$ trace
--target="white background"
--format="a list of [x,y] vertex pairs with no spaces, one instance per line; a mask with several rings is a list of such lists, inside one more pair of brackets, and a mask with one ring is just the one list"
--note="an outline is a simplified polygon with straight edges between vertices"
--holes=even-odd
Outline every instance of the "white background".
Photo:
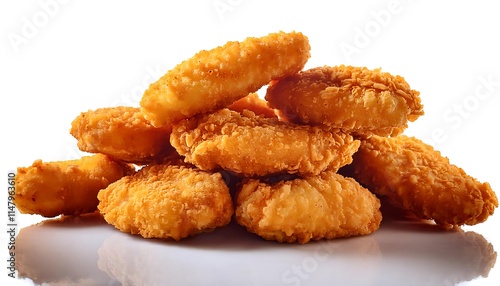
[[[72,1],[40,0],[36,1],[2,1],[0,5],[0,136],[1,142],[0,175],[21,166],[28,166],[37,158],[49,161],[75,158],[81,155],[76,146],[76,141],[68,132],[72,121],[81,111],[115,105],[137,105],[144,90],[169,69],[202,49],[210,49],[231,40],[242,40],[249,36],[261,36],[278,31],[300,31],[309,37],[312,57],[305,68],[323,65],[347,64],[377,68],[404,77],[412,88],[420,91],[426,114],[410,126],[406,133],[414,135],[435,146],[454,163],[481,181],[488,181],[494,190],[500,190],[499,168],[500,152],[497,146],[500,100],[500,49],[499,32],[500,24],[499,5],[494,1],[276,1],[216,0],[190,1]],[[500,221],[498,214],[485,223],[471,228],[488,238],[499,238],[489,233]],[[21,225],[27,225],[39,219],[35,216],[18,216]],[[7,214],[6,203],[0,203],[0,214]],[[4,226],[7,215],[1,215]],[[500,249],[499,239],[494,247]]]

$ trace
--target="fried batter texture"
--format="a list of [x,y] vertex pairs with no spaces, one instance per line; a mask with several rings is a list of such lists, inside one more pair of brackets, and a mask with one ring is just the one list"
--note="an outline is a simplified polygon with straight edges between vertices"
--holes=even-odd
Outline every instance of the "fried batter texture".
[[132,165],[118,162],[103,154],[89,155],[76,160],[45,162],[37,160],[29,167],[18,167],[16,178],[16,193],[13,201],[20,212],[26,214],[37,214],[47,217],[54,217],[58,215],[77,215],[96,211],[98,203],[97,195],[100,190],[124,176],[132,174],[135,170]]
[[284,172],[304,175],[317,174],[326,169],[336,170],[352,161],[352,154],[357,151],[360,143],[349,135],[325,128],[297,125],[279,121],[275,119],[256,116],[252,111],[244,110],[242,114],[228,109],[223,109],[214,113],[183,120],[173,127],[171,138],[171,143],[181,155],[185,155],[185,161],[193,164],[203,170],[216,170],[223,169],[247,177],[262,176]]
[[258,38],[250,37],[241,42],[232,41],[211,50],[204,50],[176,66],[146,90],[140,103],[141,107],[147,118],[154,126],[161,126],[168,125],[197,114],[210,112],[228,105],[267,84],[272,80],[293,74],[302,69],[310,56],[310,46],[307,37],[301,33],[295,32],[288,33],[280,32]]
[[228,106],[228,109],[242,113],[244,109],[254,112],[256,115],[268,118],[279,118],[274,109],[268,107],[267,102],[259,97],[257,93],[250,93],[249,95],[234,102]]
[[170,162],[156,165],[149,165],[144,167],[135,174],[121,179],[100,191],[98,195],[99,203],[98,208],[107,222],[122,231],[140,235],[146,238],[170,238],[177,240],[203,232],[209,231],[228,224],[233,213],[233,205],[229,191],[220,173],[210,173],[199,170],[184,164]]
[[357,67],[340,65],[332,67],[327,66],[314,68],[271,82],[267,90],[266,99],[271,107],[281,111],[281,115],[293,122],[309,124],[323,124],[342,129],[346,132],[365,137],[372,135],[389,136],[394,136],[402,133],[407,126],[408,121],[414,121],[424,113],[418,91],[412,90],[406,81],[401,76],[394,76],[379,69],[371,70],[364,67]]
[[170,145],[169,140],[171,130],[171,126],[167,126],[160,128],[153,127],[144,117],[139,108],[122,106],[118,107],[101,108],[84,112],[73,120],[70,132],[78,141],[78,145],[79,149],[86,152],[107,154],[115,159],[140,165],[144,165],[176,154],[174,148]]
[[421,219],[433,219],[437,224],[448,225],[472,225],[483,222],[493,213],[498,204],[498,199],[488,183],[482,183],[465,173],[464,170],[450,163],[448,158],[444,157],[430,146],[415,138],[401,135],[393,138],[386,138],[374,136],[367,140],[362,142],[360,149],[354,156],[353,162],[348,168],[352,176],[363,185],[378,195],[385,196],[392,205],[412,212]]
[[235,215],[237,222],[252,232],[268,240],[273,240],[290,243],[297,242],[304,244],[312,240],[329,239],[370,234],[379,228],[382,217],[378,198],[351,178],[346,178],[331,171],[325,171],[316,176],[300,178],[289,181],[282,181],[275,184],[267,184],[255,179],[250,179],[243,184],[237,198]]

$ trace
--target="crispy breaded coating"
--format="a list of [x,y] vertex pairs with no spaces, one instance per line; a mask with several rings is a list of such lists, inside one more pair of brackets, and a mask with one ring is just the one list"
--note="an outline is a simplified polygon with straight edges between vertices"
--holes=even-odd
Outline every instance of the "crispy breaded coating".
[[254,112],[256,115],[268,118],[279,118],[274,109],[273,109],[268,106],[266,101],[260,98],[257,93],[250,93],[250,94],[234,102],[226,108],[242,113],[244,109]]
[[[98,212],[75,216],[63,216],[56,218],[46,219],[36,224],[20,228],[19,232],[16,238],[15,251],[17,278],[22,281],[21,285],[30,280],[29,284],[40,286],[75,285],[86,286],[101,286],[110,280],[106,273],[100,273],[97,263],[99,257],[97,252],[107,237],[102,230],[97,229],[105,223]],[[83,263],[83,261],[90,261],[95,263]],[[18,283],[7,283],[12,286]]]
[[408,121],[414,121],[420,116],[424,114],[418,91],[412,90],[403,77],[391,75],[378,69],[370,70],[364,67],[357,67],[340,65],[332,67],[328,66],[319,67],[304,71],[272,82],[269,86],[265,97],[270,107],[280,110],[281,114],[293,122],[309,124],[323,124],[341,129],[349,133],[364,137],[374,134],[382,136],[394,136],[403,132],[407,125]]
[[125,177],[102,190],[98,193],[99,203],[98,208],[107,222],[122,231],[140,235],[146,238],[170,238],[177,240],[203,232],[209,231],[228,224],[233,213],[233,205],[229,191],[220,173],[209,173],[187,165],[170,162],[161,164],[145,166],[134,175]]
[[330,129],[298,125],[282,122],[275,118],[265,118],[256,116],[253,112],[246,110],[242,114],[225,108],[214,113],[183,120],[173,127],[171,138],[171,143],[181,155],[185,155],[185,161],[193,164],[203,170],[216,170],[223,169],[247,177],[261,176],[279,173],[317,174],[326,169],[336,170],[352,161],[352,154],[359,148],[359,141],[354,139],[349,135]]
[[38,214],[47,217],[54,217],[60,215],[77,215],[96,211],[98,203],[97,195],[99,191],[122,177],[133,173],[136,169],[131,165],[116,161],[103,154],[89,155],[76,160],[45,162],[37,159],[30,167],[17,167],[16,184],[16,193],[14,199],[15,205],[22,214]]
[[174,148],[170,145],[169,140],[171,130],[171,126],[167,126],[160,128],[155,128],[146,120],[138,107],[130,107],[120,106],[116,107],[101,108],[94,110],[83,112],[73,120],[70,132],[78,141],[78,145],[79,149],[86,152],[107,154],[115,159],[140,165],[148,164],[154,161],[158,161],[166,157],[176,155]]
[[244,226],[250,231],[268,240],[275,240],[281,242],[293,242],[306,243],[312,240],[329,239],[369,234],[373,232],[379,228],[382,217],[380,210],[380,202],[374,195],[351,178],[346,178],[331,171],[325,171],[316,176],[312,176],[270,184],[264,183],[256,179],[250,179],[243,184],[237,198],[237,204],[235,214],[238,223]]
[[148,120],[155,126],[168,125],[197,114],[210,112],[228,105],[267,84],[272,80],[293,74],[302,69],[310,56],[310,47],[307,36],[297,32],[277,32],[260,38],[250,37],[241,42],[232,41],[211,50],[204,50],[199,52],[191,58],[181,63],[168,72],[156,82],[150,85],[144,94],[140,104]]
[[450,163],[448,158],[442,156],[440,152],[416,138],[402,135],[392,138],[386,138],[375,136],[362,142],[360,149],[354,156],[354,161],[348,168],[352,176],[359,182],[378,195],[387,197],[389,202],[395,206],[412,212],[421,219],[433,219],[436,223],[446,225],[473,225],[485,221],[494,211],[498,204],[497,197],[488,183],[481,183],[474,178],[466,174],[464,170]]

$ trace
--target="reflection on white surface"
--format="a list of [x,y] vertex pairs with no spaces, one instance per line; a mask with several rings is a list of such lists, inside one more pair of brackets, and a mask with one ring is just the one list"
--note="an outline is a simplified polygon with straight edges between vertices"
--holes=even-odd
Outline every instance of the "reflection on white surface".
[[347,285],[452,285],[482,277],[487,277],[495,263],[496,255],[492,245],[477,233],[458,230],[444,231],[431,224],[416,222],[385,220],[380,230],[372,235],[354,238],[315,242],[304,245],[292,244],[282,244],[262,240],[234,223],[227,227],[178,242],[143,238],[119,232],[104,222],[101,217],[95,216],[50,220],[22,229],[17,238],[17,269],[21,278],[28,278],[37,284],[60,285],[318,285],[322,284]]
[[102,230],[105,225],[104,220],[99,216],[84,216],[82,217],[67,217],[63,219],[52,219],[46,220],[39,224],[23,228],[19,233],[16,240],[16,267],[18,271],[18,277],[31,279],[37,285],[44,283],[51,285],[113,285],[107,282],[112,281],[109,276],[99,270],[96,263],[98,259],[97,250],[110,233]]
[[[150,285],[167,282],[173,285],[249,285],[279,285],[288,283],[295,284],[303,279],[312,283],[322,281],[326,277],[332,281],[346,281],[351,263],[339,264],[335,257],[347,257],[356,258],[357,266],[367,270],[367,274],[377,268],[380,253],[376,241],[371,237],[362,237],[355,239],[303,245],[284,245],[263,241],[259,238],[248,233],[236,224],[214,233],[190,239],[180,244],[176,242],[150,241],[120,233],[114,235],[107,239],[99,250],[99,268],[124,285]],[[364,276],[353,277],[355,285],[366,285],[374,277]],[[160,255],[150,255],[156,252]]]

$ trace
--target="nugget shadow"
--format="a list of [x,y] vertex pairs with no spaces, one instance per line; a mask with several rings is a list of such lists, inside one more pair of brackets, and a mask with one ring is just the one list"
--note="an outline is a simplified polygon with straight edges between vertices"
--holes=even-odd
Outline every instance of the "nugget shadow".
[[[148,242],[158,244],[162,244],[179,247],[195,249],[203,249],[217,251],[230,251],[260,249],[264,248],[275,247],[280,244],[274,241],[267,241],[256,235],[247,231],[245,228],[236,223],[234,219],[228,225],[217,228],[210,232],[202,233],[176,241],[171,239],[147,239]],[[134,239],[141,240],[145,240],[141,236],[133,235]]]
[[377,241],[382,255],[380,276],[376,280],[385,285],[433,285],[444,283],[443,285],[452,285],[482,277],[487,277],[496,262],[497,254],[492,244],[487,241],[482,235],[471,231],[466,232],[459,228],[446,229],[429,221],[408,220],[393,220],[383,223],[380,232],[373,234]]
[[35,225],[39,227],[50,228],[84,228],[102,226],[107,224],[102,215],[98,212],[93,212],[95,213],[84,214],[76,216],[61,216],[54,218],[49,218],[38,223]]

